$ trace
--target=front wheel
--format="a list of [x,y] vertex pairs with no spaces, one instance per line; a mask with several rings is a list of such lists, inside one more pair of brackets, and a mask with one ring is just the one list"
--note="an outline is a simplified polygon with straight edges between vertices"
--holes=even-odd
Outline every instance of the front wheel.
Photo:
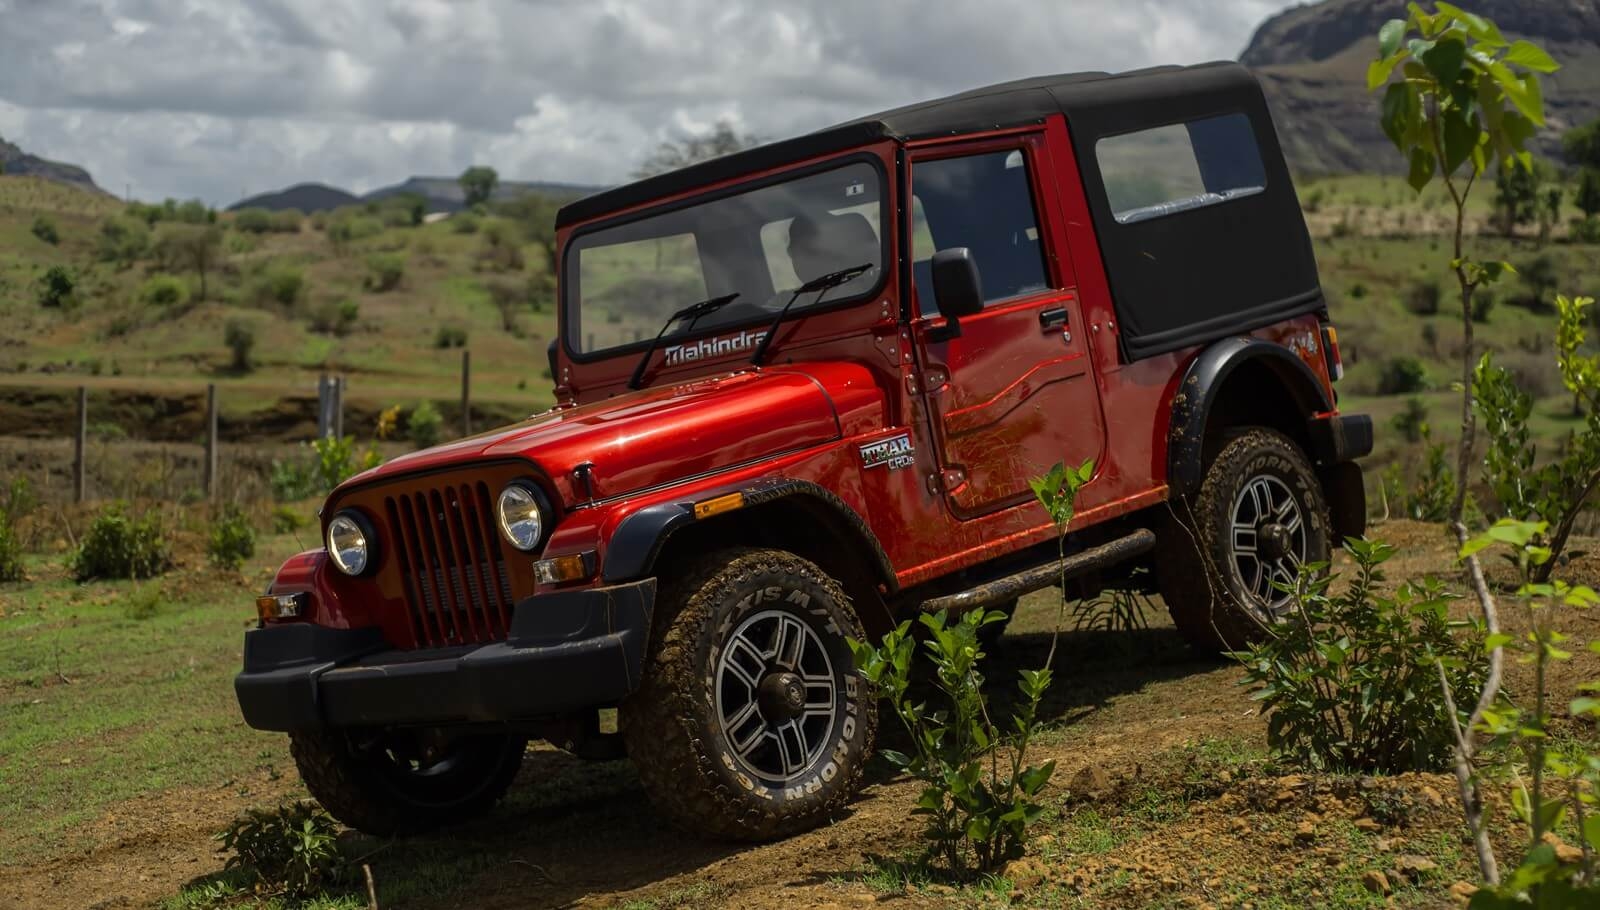
[[308,791],[335,818],[352,828],[377,836],[420,833],[473,818],[488,811],[506,792],[520,767],[526,749],[527,739],[508,734],[450,736],[437,730],[370,731],[327,731],[291,732],[291,752]]
[[767,549],[732,549],[708,555],[663,588],[641,687],[623,706],[621,719],[626,745],[654,805],[677,824],[696,833],[738,840],[766,840],[811,828],[837,815],[858,787],[876,735],[876,707],[872,695],[855,670],[847,639],[864,639],[862,626],[840,585],[811,562],[786,552]]
[[1302,565],[1327,562],[1331,556],[1328,511],[1320,482],[1299,447],[1280,432],[1263,428],[1248,428],[1233,433],[1212,459],[1198,494],[1191,501],[1173,504],[1177,514],[1166,530],[1158,570],[1161,591],[1179,632],[1196,648],[1207,651],[1240,648],[1259,637],[1266,626],[1283,618],[1292,600],[1279,586],[1294,584]]

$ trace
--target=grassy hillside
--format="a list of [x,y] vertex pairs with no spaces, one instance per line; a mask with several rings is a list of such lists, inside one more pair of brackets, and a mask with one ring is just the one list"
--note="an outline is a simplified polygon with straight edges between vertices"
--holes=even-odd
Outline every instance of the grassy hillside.
[[[149,248],[131,261],[118,261],[103,251],[105,225],[129,221],[119,202],[30,178],[0,177],[0,316],[9,328],[0,342],[0,385],[39,387],[79,385],[183,395],[217,381],[228,413],[268,408],[281,397],[314,395],[317,375],[334,371],[350,376],[350,400],[384,405],[458,397],[462,345],[474,352],[473,399],[527,413],[551,402],[544,349],[554,322],[543,280],[544,248],[530,242],[523,225],[506,218],[470,216],[413,227],[400,211],[359,207],[312,219],[277,215],[270,231],[251,231],[247,213],[223,214],[215,221],[220,241],[203,300],[197,271],[181,262],[162,263],[161,236],[203,226],[159,222],[145,229]],[[250,369],[238,369],[225,338],[230,322],[246,326],[254,338]],[[76,289],[61,306],[46,306],[41,299],[51,267],[66,269]],[[49,243],[35,227],[47,223],[59,242]],[[504,313],[490,298],[497,291],[507,300]]]

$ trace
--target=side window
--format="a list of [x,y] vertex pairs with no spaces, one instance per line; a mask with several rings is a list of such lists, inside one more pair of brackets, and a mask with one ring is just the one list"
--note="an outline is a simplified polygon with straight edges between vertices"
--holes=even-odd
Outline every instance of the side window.
[[1096,143],[1096,157],[1113,215],[1119,223],[1131,223],[1217,203],[1263,191],[1265,184],[1264,168],[1249,119],[1243,114],[1230,114],[1103,138]]
[[931,259],[937,250],[959,247],[969,248],[979,268],[986,304],[1045,289],[1048,285],[1026,159],[1020,150],[917,162],[913,167],[912,231],[913,275],[921,312],[926,316],[938,312],[932,286]]

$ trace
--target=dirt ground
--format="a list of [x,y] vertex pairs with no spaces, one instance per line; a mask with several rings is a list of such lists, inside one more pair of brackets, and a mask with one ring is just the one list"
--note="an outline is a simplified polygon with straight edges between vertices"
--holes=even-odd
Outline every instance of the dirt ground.
[[[673,831],[653,813],[626,763],[587,764],[543,746],[530,752],[511,799],[482,822],[437,836],[390,844],[350,834],[347,848],[368,857],[381,907],[620,907],[643,910],[683,907],[767,908],[926,907],[1447,907],[1463,904],[1473,872],[1448,775],[1406,775],[1382,780],[1293,773],[1264,760],[1264,725],[1233,663],[1192,656],[1156,608],[1145,631],[1066,634],[1044,713],[1048,728],[1038,756],[1059,762],[1047,794],[1050,811],[1028,856],[989,881],[958,888],[920,880],[897,863],[914,853],[919,822],[909,814],[916,788],[878,761],[862,794],[835,824],[782,842],[751,847],[698,841]],[[150,907],[221,870],[214,835],[244,807],[271,805],[302,793],[291,769],[258,771],[214,788],[153,794],[114,806],[79,830],[82,849],[19,867],[0,858],[0,909]],[[1039,665],[1047,648],[1056,609],[1044,594],[1028,600],[987,674],[995,691],[1009,689],[1016,669]],[[1438,527],[1395,522],[1374,530],[1407,554],[1390,565],[1391,580],[1433,570],[1449,575],[1449,548]],[[1563,705],[1580,679],[1599,676],[1592,661],[1562,667],[1550,690]],[[1579,558],[1562,574],[1576,581],[1600,583],[1600,554]],[[1594,616],[1567,630],[1583,641],[1600,635]]]

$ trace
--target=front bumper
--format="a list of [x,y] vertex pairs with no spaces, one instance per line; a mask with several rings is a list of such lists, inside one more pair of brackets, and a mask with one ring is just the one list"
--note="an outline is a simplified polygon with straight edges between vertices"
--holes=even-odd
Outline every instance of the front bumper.
[[551,716],[581,709],[615,704],[638,687],[653,608],[655,579],[526,598],[515,605],[508,637],[504,642],[464,648],[411,651],[389,650],[376,629],[340,630],[298,623],[262,627],[245,633],[244,670],[235,679],[236,694],[246,722],[255,729],[275,731],[338,727],[509,721]]

